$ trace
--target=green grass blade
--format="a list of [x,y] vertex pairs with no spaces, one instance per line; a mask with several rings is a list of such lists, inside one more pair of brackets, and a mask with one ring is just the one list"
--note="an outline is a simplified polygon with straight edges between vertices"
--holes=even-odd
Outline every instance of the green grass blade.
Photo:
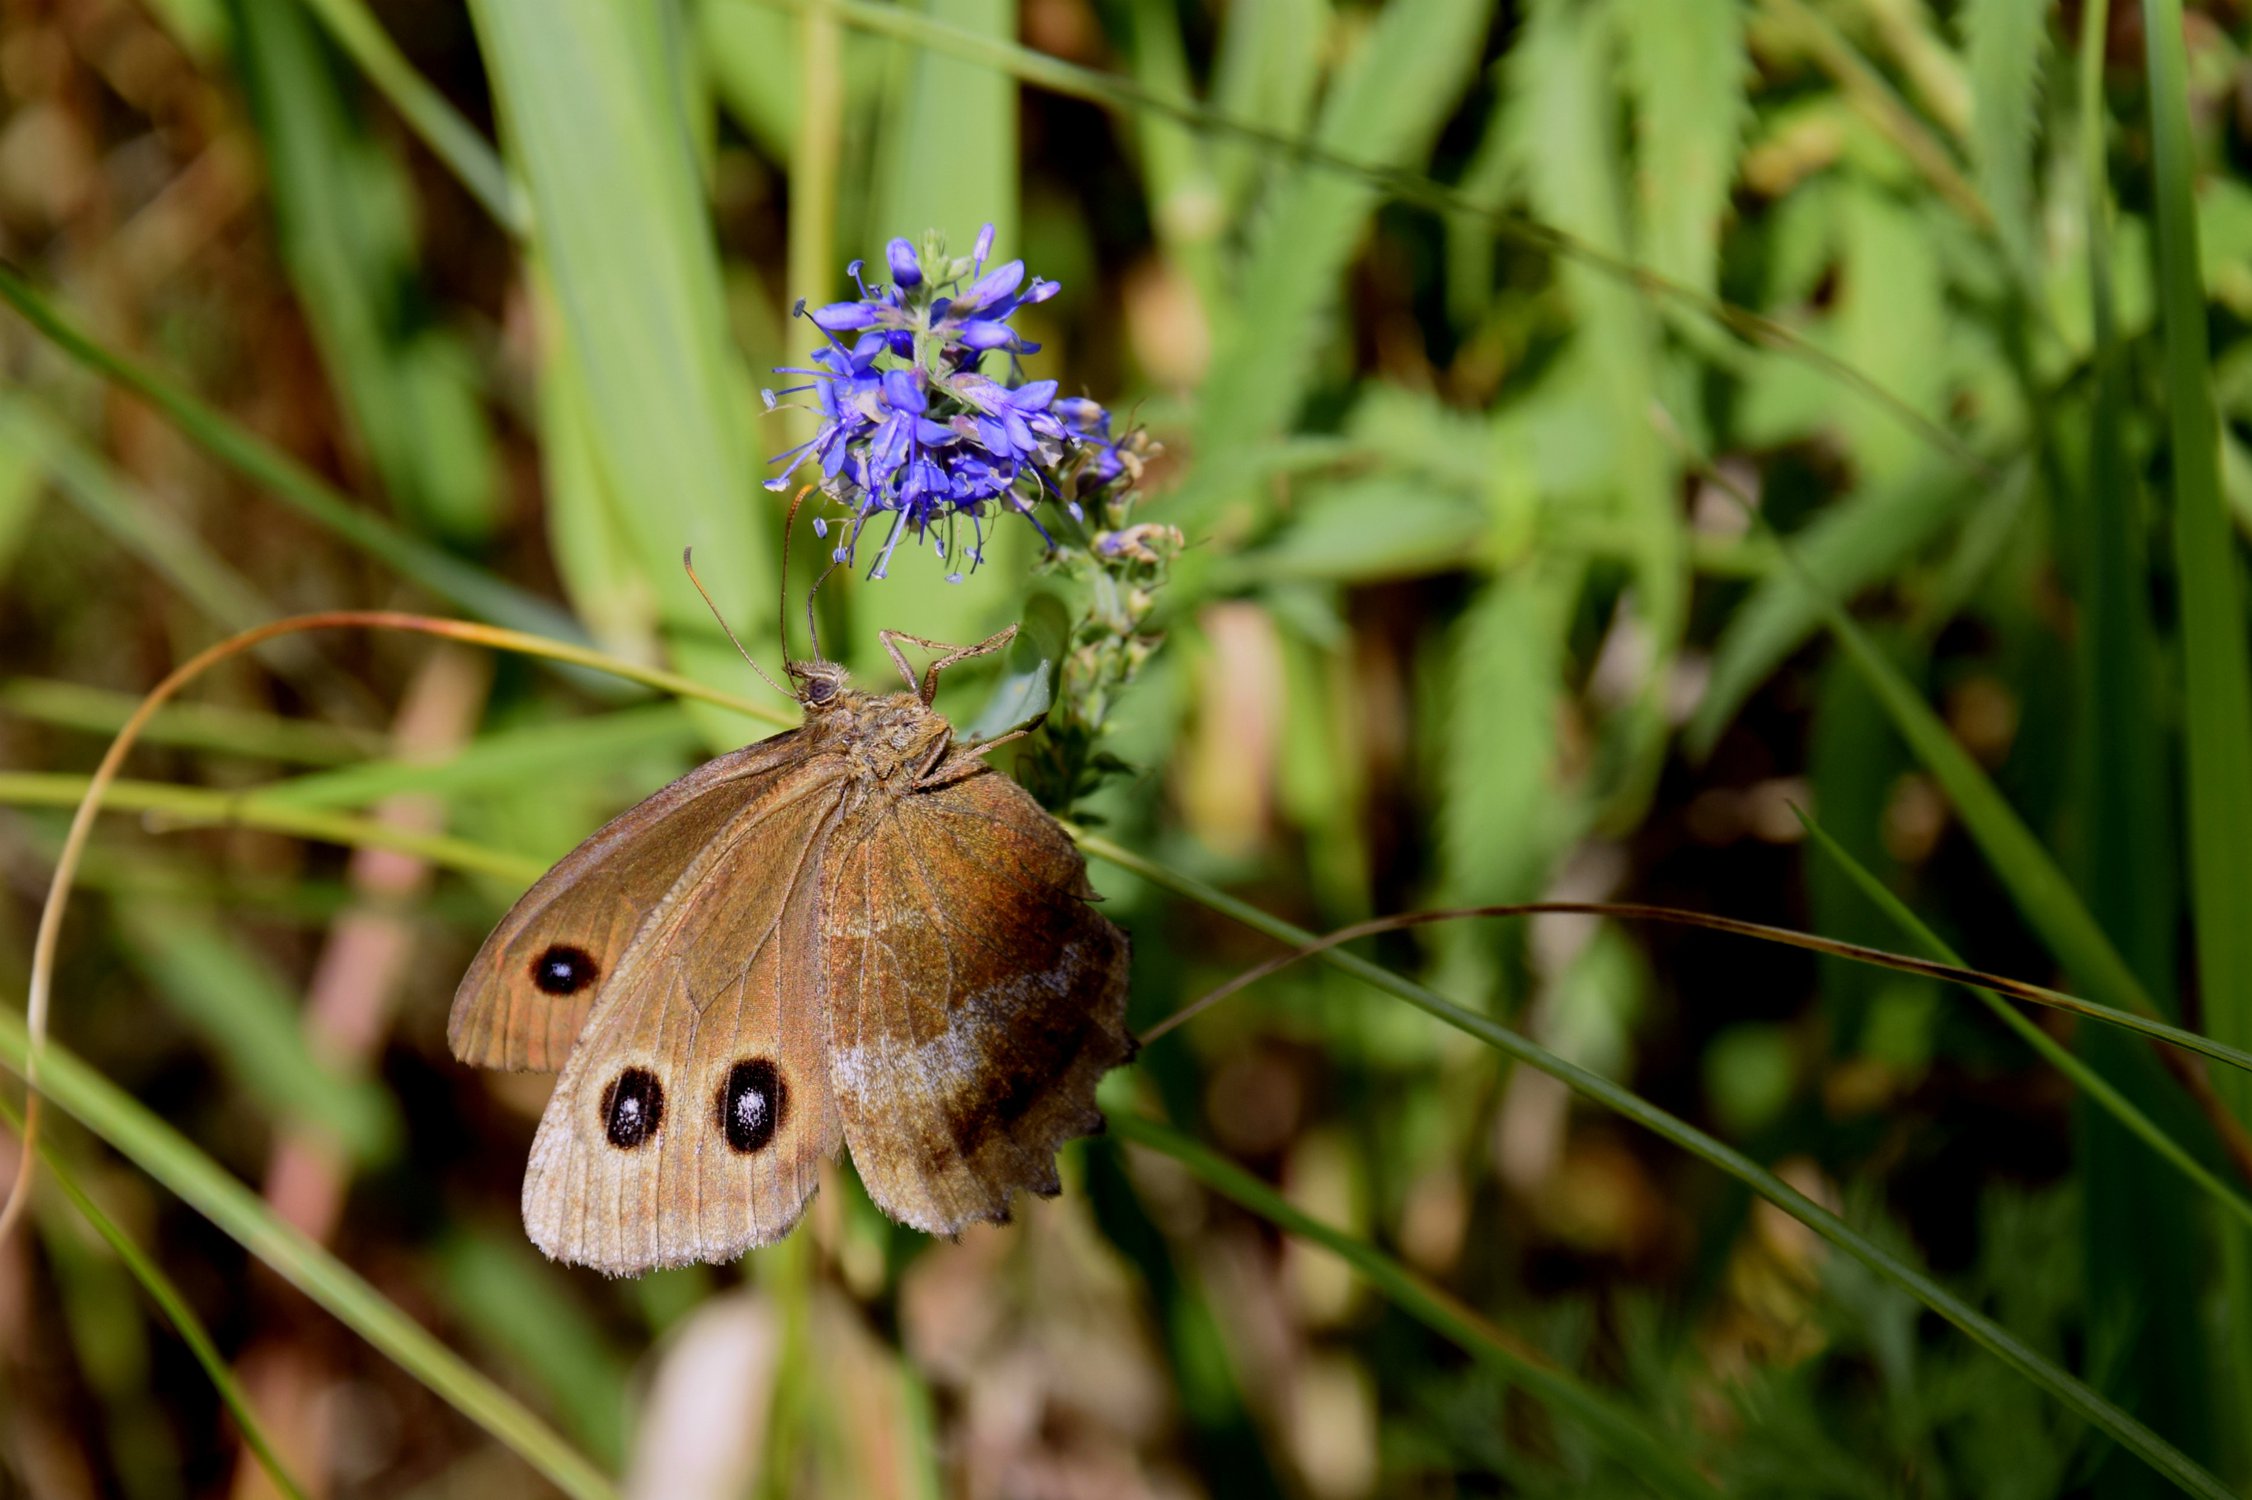
[[1349,142],[1334,146],[1231,115],[1188,98],[1157,93],[1131,80],[1025,48],[971,35],[895,6],[864,0],[750,0],[788,13],[827,12],[866,33],[903,40],[1008,73],[1034,87],[1128,114],[1153,111],[1260,149],[1283,161],[1313,165],[1375,188],[1391,199],[1441,216],[1464,215],[1514,244],[1588,265],[1711,321],[1753,346],[1778,350],[1868,403],[1885,409],[1927,444],[1971,472],[1990,477],[1988,461],[1971,445],[1789,325],[1746,308],[1700,294],[1644,266],[1605,254],[1558,229],[1497,208],[1476,194],[1459,191],[1421,172],[1379,164],[1356,154]]
[[[1261,121],[1284,136],[1301,134],[1310,119],[1331,20],[1328,0],[1233,0],[1222,13],[1213,69],[1212,98],[1217,111],[1240,119]],[[1260,154],[1247,140],[1222,138],[1209,143],[1209,167],[1222,198],[1221,221],[1237,223],[1262,179]]]
[[1626,0],[1620,11],[1625,74],[1637,102],[1638,177],[1648,262],[1659,272],[1704,294],[1716,291],[1720,240],[1749,108],[1746,92],[1751,66],[1745,47],[1743,8],[1734,0]]
[[[2145,0],[2142,9],[2151,118],[2160,304],[2173,485],[2172,538],[2179,600],[2186,740],[2185,812],[2198,985],[2206,1029],[2226,1040],[2252,1036],[2252,827],[2252,659],[2248,659],[2241,582],[2242,559],[2221,498],[2219,434],[2210,363],[2187,89],[2183,18],[2179,0]],[[2240,1427],[2252,1396],[2252,1318],[2237,1316],[2227,1342],[2237,1381],[2230,1425]],[[2224,1257],[2230,1305],[2241,1310],[2252,1293],[2252,1242],[2240,1234],[2227,1238]],[[2252,1117],[2252,1081],[2232,1078],[2216,1084],[2239,1119]]]
[[293,1128],[306,1128],[360,1165],[381,1161],[396,1151],[404,1127],[394,1100],[377,1079],[330,1065],[316,1055],[302,1021],[297,997],[264,962],[206,916],[178,904],[142,901],[122,905],[117,914],[123,952],[167,1004],[220,1060],[228,1077],[273,1120]]
[[[2171,435],[2174,555],[2180,590],[2187,727],[2187,814],[2199,977],[2208,1028],[2218,1037],[2252,1039],[2252,881],[2252,660],[2248,660],[2238,549],[2220,496],[2218,431],[2209,360],[2187,107],[2179,0],[2147,0],[2144,6],[2155,157],[2161,305]],[[2233,1089],[2232,1098],[2241,1114],[2252,1104],[2252,1091]]]
[[[331,766],[379,756],[386,744],[382,734],[205,703],[168,703],[142,732],[143,741],[209,752],[318,766]],[[47,679],[19,677],[0,681],[0,713],[108,737],[122,727],[140,703],[138,696]]]
[[[1840,646],[1880,702],[1896,730],[1942,788],[2029,925],[2057,959],[2094,998],[2113,1009],[2146,1017],[2158,1015],[2157,1007],[2051,855],[1938,716],[1846,610],[1815,578],[1790,542],[1777,537],[1778,552]],[[1733,483],[1699,457],[1693,466],[1707,478],[1733,491]]]
[[[1963,512],[1976,493],[1956,475],[1926,467],[1872,485],[1835,501],[1791,538],[1799,557],[1833,598],[1850,598],[1881,579],[1889,578]],[[1821,608],[1797,577],[1787,572],[1768,576],[1732,613],[1714,649],[1710,680],[1684,733],[1685,745],[1693,756],[1707,756],[1733,717],[1759,685],[1821,626]]]
[[[283,614],[260,590],[181,521],[124,478],[51,415],[29,400],[0,394],[0,420],[20,421],[38,430],[45,461],[58,489],[105,534],[171,584],[187,602],[229,634],[243,630]],[[304,662],[304,642],[297,642],[296,661]]]
[[[1307,168],[1280,182],[1237,280],[1239,311],[1225,324],[1197,410],[1198,451],[1206,454],[1271,439],[1285,428],[1311,386],[1319,344],[1330,326],[1324,314],[1382,192],[1368,180]],[[1491,12],[1491,0],[1400,0],[1382,9],[1362,46],[1332,85],[1314,136],[1316,144],[1385,168],[1407,168],[1421,159],[1473,75],[1479,41]],[[1176,514],[1174,521],[1194,531],[1199,517]]]
[[543,783],[558,773],[636,763],[635,757],[693,754],[698,742],[695,728],[679,705],[669,701],[563,723],[547,723],[480,736],[439,762],[377,760],[271,784],[253,794],[263,805],[299,808],[365,808],[397,792],[420,792],[456,796],[466,792]]
[[740,0],[704,0],[694,7],[698,45],[720,100],[772,160],[788,163],[795,148],[801,89],[798,67],[797,27],[784,14]]
[[[2111,7],[2093,0],[2082,11],[2077,105],[2092,351],[2093,417],[2078,485],[2065,484],[2061,548],[2078,602],[2079,741],[2082,759],[2075,798],[2084,839],[2081,882],[2093,912],[2164,1011],[2178,1017],[2177,938],[2183,918],[2175,806],[2168,771],[2174,725],[2163,706],[2161,658],[2149,606],[2146,523],[2126,455],[2133,414],[2116,305],[2104,87]],[[2192,1453],[2209,1453],[2225,1419],[2206,1323],[2207,1251],[2193,1200],[2176,1183],[2148,1172],[2146,1156],[2129,1134],[2083,1107],[2077,1149],[2084,1166],[2084,1213],[2091,1319],[2124,1330],[2107,1388]],[[2144,1048],[2093,1030],[2075,1040],[2087,1060],[2151,1110],[2180,1105],[2179,1091]]]
[[1994,226],[2017,275],[2031,283],[2037,264],[2031,159],[2049,0],[1972,0],[1962,12],[1973,97],[1972,155],[1977,183],[1994,219]]
[[561,311],[568,357],[576,362],[597,466],[640,570],[654,593],[664,634],[684,674],[709,681],[740,681],[743,668],[680,573],[681,552],[692,545],[735,599],[763,601],[743,635],[752,650],[774,654],[761,624],[775,579],[762,511],[741,435],[748,386],[730,360],[717,254],[693,151],[675,54],[658,9],[592,0],[476,0],[470,9],[496,92],[506,141],[533,199],[536,249]]
[[[1558,1079],[1576,1093],[1663,1138],[1738,1181],[1932,1310],[2072,1412],[2128,1448],[2186,1493],[2221,1500],[2231,1492],[2172,1445],[1938,1283],[1738,1151],[1599,1074],[1561,1058],[1489,1018],[1463,1008],[1433,990],[1340,948],[1320,952],[1319,960],[1404,1001],[1511,1058]],[[1198,880],[1148,860],[1096,834],[1077,834],[1082,850],[1295,948],[1315,943],[1316,936]]]
[[575,621],[553,605],[400,530],[355,505],[291,457],[275,449],[146,364],[111,351],[89,336],[13,269],[0,264],[0,296],[43,336],[93,372],[145,399],[194,442],[231,469],[346,542],[385,563],[406,578],[482,620],[566,641],[585,639]]
[[590,1317],[584,1303],[571,1293],[569,1273],[535,1253],[516,1224],[503,1229],[457,1231],[437,1247],[435,1267],[441,1287],[455,1318],[526,1381],[543,1391],[568,1428],[604,1464],[616,1466],[625,1460],[630,1365]]
[[[208,1376],[255,1458],[275,1487],[289,1500],[307,1500],[307,1492],[288,1471],[202,1321],[164,1272],[80,1186],[49,1140],[40,1141],[40,1157],[54,1181],[84,1219],[95,1229],[173,1327]],[[0,1100],[0,1123],[20,1135],[23,1127],[21,1113],[5,1100]]]
[[[2210,1197],[2222,1211],[2252,1229],[2252,1200],[2208,1170],[2196,1157],[2097,1072],[2000,997],[1982,990],[1975,992],[1991,1012],[2123,1127]],[[1925,925],[1894,893],[1813,819],[1801,812],[1800,819],[1818,845],[1841,866],[1852,881],[1884,914],[1935,958],[1962,967],[1966,962]]]
[[499,224],[520,239],[529,232],[529,206],[494,148],[402,55],[361,0],[301,0],[339,46],[461,184]]
[[[120,779],[104,793],[103,812],[160,814],[178,826],[239,826],[257,828],[349,847],[377,847],[411,854],[431,864],[527,887],[545,869],[544,861],[479,845],[451,836],[415,832],[377,820],[317,810],[263,805],[229,792]],[[89,778],[65,774],[0,772],[0,805],[74,808],[84,798]]]
[[[616,1490],[600,1470],[513,1397],[465,1362],[327,1250],[278,1218],[254,1192],[233,1178],[180,1133],[67,1050],[50,1042],[40,1054],[40,1092],[128,1158],[456,1410],[504,1444],[574,1500],[610,1500]],[[0,1009],[0,1063],[21,1077],[29,1043],[21,1015],[12,1009]]]
[[1682,1458],[1671,1439],[1644,1418],[1544,1360],[1523,1350],[1470,1309],[1368,1243],[1306,1213],[1257,1178],[1200,1143],[1154,1121],[1131,1114],[1112,1113],[1108,1122],[1109,1135],[1175,1160],[1211,1188],[1293,1236],[1322,1246],[1342,1259],[1407,1314],[1475,1356],[1488,1361],[1514,1383],[1580,1423],[1655,1492],[1667,1495],[1713,1497],[1720,1493]]
[[[1010,258],[1019,243],[1017,84],[1013,78],[931,50],[917,49],[907,58],[902,91],[886,120],[883,179],[872,227],[885,236],[902,235],[915,242],[929,229],[943,233],[954,254],[966,253],[984,223],[995,224],[1000,258]],[[1015,40],[1018,7],[1010,0],[927,0],[916,9],[935,23],[1004,45]]]
[[492,438],[465,353],[423,314],[411,188],[400,165],[371,137],[339,85],[341,76],[314,22],[296,6],[233,0],[238,68],[262,149],[276,240],[332,388],[350,417],[350,432],[396,512],[418,530],[469,547],[486,541],[499,520],[497,477]]

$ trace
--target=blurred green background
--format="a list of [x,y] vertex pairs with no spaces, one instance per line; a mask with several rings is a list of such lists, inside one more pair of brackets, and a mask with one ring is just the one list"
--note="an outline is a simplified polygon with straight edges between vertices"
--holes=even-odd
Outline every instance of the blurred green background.
[[[844,262],[935,227],[963,248],[983,222],[1063,295],[1021,315],[1038,374],[1109,403],[1164,445],[1141,514],[1185,531],[1159,654],[1118,710],[1112,750],[1133,767],[1083,808],[1109,913],[1134,932],[1137,1027],[1277,951],[1197,881],[1312,931],[1417,908],[1545,899],[1657,902],[1969,962],[2252,1046],[2252,701],[2240,565],[2252,498],[2252,18],[2230,0],[1233,0],[5,0],[0,10],[0,997],[13,1015],[68,808],[139,693],[229,631],[300,610],[412,608],[532,630],[756,694],[677,567],[683,546],[770,666],[781,507],[763,461],[806,435],[756,393],[814,345],[789,305],[848,294]],[[1565,916],[1433,926],[1358,951],[1547,1050],[1506,1055],[1339,970],[1301,964],[1161,1039],[1106,1088],[1112,1135],[1068,1151],[1065,1197],[948,1244],[888,1226],[840,1170],[797,1236],[736,1266],[613,1283],[543,1263],[515,1219],[522,1162],[549,1080],[469,1074],[446,1056],[444,1010],[475,943],[530,877],[620,806],[767,724],[531,659],[358,631],[288,638],[216,671],[158,719],[93,841],[57,967],[54,1175],[0,1255],[0,1495],[490,1494],[1140,1496],[2131,1496],[2233,1492],[2252,1478],[2252,1085],[2109,1027],[1716,933]],[[824,591],[825,643],[878,682],[877,627],[968,642],[1018,617],[1036,538],[1019,524],[966,586],[926,556]],[[2025,1359],[1982,1350],[1958,1310],[2007,1328]],[[966,667],[941,705],[966,720],[980,689]]]

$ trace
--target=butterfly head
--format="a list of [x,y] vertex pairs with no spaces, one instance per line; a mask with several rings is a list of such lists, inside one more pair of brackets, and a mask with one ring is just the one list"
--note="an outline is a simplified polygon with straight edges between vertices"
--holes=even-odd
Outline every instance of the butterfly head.
[[842,665],[818,659],[788,663],[788,672],[793,682],[797,699],[808,710],[826,709],[841,701],[848,690],[849,674]]

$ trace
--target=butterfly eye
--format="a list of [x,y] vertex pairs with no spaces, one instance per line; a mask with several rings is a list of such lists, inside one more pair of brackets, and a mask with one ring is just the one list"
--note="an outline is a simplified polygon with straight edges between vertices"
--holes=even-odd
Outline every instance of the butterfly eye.
[[534,961],[531,971],[532,980],[538,989],[549,995],[564,996],[580,991],[593,983],[599,972],[594,959],[582,948],[557,943],[543,951]]
[[781,1124],[787,1091],[774,1063],[762,1057],[737,1062],[731,1069],[716,1100],[721,1128],[732,1150],[748,1155],[768,1145]]
[[828,678],[814,677],[808,683],[806,689],[806,698],[808,702],[816,704],[826,703],[832,699],[836,690],[836,684]]
[[605,1089],[602,1101],[602,1115],[608,1140],[616,1148],[629,1151],[637,1148],[661,1128],[664,1111],[664,1091],[657,1077],[645,1068],[628,1067]]

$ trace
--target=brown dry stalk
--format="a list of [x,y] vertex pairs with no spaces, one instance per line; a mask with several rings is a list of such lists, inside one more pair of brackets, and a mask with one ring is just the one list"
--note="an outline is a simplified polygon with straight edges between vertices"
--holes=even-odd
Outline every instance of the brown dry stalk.
[[187,684],[218,663],[265,642],[296,633],[334,629],[394,629],[541,656],[622,676],[677,695],[696,697],[751,716],[788,726],[783,714],[715,690],[685,677],[622,663],[593,650],[505,628],[396,611],[345,610],[290,617],[244,631],[203,650],[165,677],[143,700],[117,734],[87,786],[59,853],[35,938],[26,1009],[28,1041],[24,1072],[27,1091],[24,1126],[18,1142],[18,1169],[0,1213],[0,1242],[5,1242],[23,1213],[34,1174],[42,1105],[37,1089],[38,1066],[47,1035],[56,951],[68,897],[107,788],[115,781],[129,752],[158,710]]
[[2142,1018],[2054,989],[1969,968],[1743,920],[1674,908],[1632,903],[1549,901],[1421,911],[1377,918],[1341,928],[1244,971],[1140,1034],[1145,1046],[1228,997],[1305,958],[1364,937],[1452,920],[1547,915],[1581,915],[1705,928],[1943,981],[2096,1019],[2129,1025],[2150,1039],[2160,1059],[2205,1116],[2241,1178],[2252,1183],[2252,1134],[2216,1094],[2201,1057],[2184,1053],[2166,1037],[2151,1034]]

